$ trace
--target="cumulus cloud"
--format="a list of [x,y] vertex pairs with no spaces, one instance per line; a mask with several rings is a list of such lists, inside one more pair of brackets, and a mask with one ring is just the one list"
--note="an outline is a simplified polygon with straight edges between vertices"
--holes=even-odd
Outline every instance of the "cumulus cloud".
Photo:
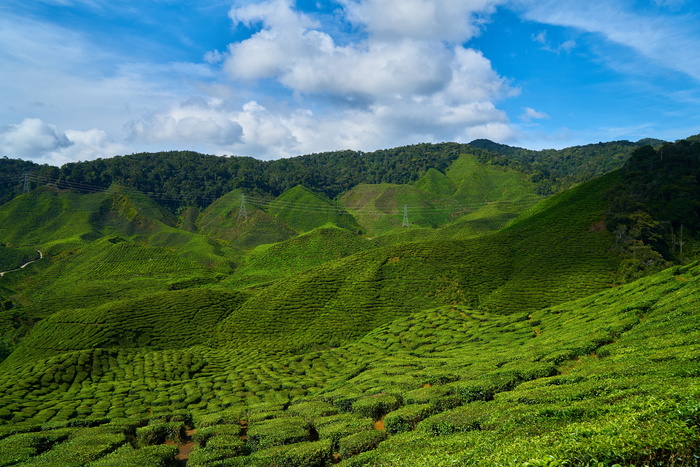
[[[15,122],[14,111],[41,104],[41,119],[8,126],[0,137],[8,157],[24,157],[59,164],[71,158],[85,160],[128,152],[185,148],[220,154],[237,154],[273,158],[344,148],[367,150],[428,141],[469,140],[480,136],[504,141],[514,135],[506,113],[498,108],[499,101],[518,93],[481,53],[463,44],[478,34],[486,17],[501,0],[338,0],[340,23],[351,28],[339,32],[338,23],[326,24],[330,17],[303,13],[292,0],[239,1],[228,13],[232,23],[253,31],[247,38],[201,55],[201,63],[139,63],[97,48],[78,32],[29,20],[0,19],[0,44],[6,45],[0,60],[0,82],[9,83],[0,122]],[[60,122],[62,130],[44,122]]]
[[220,101],[216,100],[206,101],[202,99],[192,99],[174,106],[167,111],[154,114],[149,118],[135,121],[130,124],[130,137],[135,140],[150,142],[170,142],[189,143],[206,142],[214,145],[225,146],[230,145],[240,140],[242,133],[241,127],[234,119],[233,115],[220,106]]
[[122,145],[114,142],[103,130],[93,129],[86,131],[72,130],[58,131],[56,126],[35,118],[27,118],[18,124],[9,125],[4,131],[0,132],[0,146],[4,156],[32,160],[36,162],[60,165],[69,161],[94,159],[98,157],[111,157],[123,149]]
[[123,154],[126,148],[123,144],[115,142],[104,130],[94,128],[86,131],[74,130],[66,130],[65,135],[72,143],[69,147],[62,148],[50,155],[51,164],[61,165],[70,161],[83,160],[93,160],[97,158],[107,158],[119,154]]
[[232,8],[229,15],[235,24],[258,25],[260,30],[247,39],[229,45],[223,61],[223,69],[235,83],[275,81],[292,93],[295,110],[284,113],[268,110],[254,112],[248,107],[229,117],[240,123],[243,129],[242,143],[258,141],[256,128],[264,128],[271,120],[282,129],[285,136],[272,136],[275,142],[287,141],[286,156],[291,151],[313,151],[350,147],[364,150],[394,144],[467,138],[474,132],[502,139],[513,136],[505,113],[497,109],[496,102],[519,92],[493,70],[490,61],[477,51],[459,44],[478,32],[479,15],[487,13],[497,3],[490,0],[455,2],[436,0],[345,0],[341,2],[347,19],[367,34],[355,40],[340,44],[315,20],[296,10],[290,0],[273,0]]
[[340,0],[346,10],[348,19],[356,24],[366,28],[370,34],[383,40],[392,40],[408,38],[423,40],[433,40],[463,43],[479,33],[479,16],[491,12],[498,2],[491,0],[464,0],[460,1],[448,0]]
[[7,157],[29,158],[31,159],[43,157],[46,154],[70,146],[72,143],[64,133],[58,132],[55,126],[46,123],[39,119],[33,118],[26,118],[21,123],[9,125],[0,135],[0,146]]
[[230,45],[224,68],[233,79],[254,80],[274,78],[293,91],[309,94],[332,94],[354,99],[378,96],[388,93],[421,94],[433,92],[444,86],[449,80],[450,51],[442,42],[415,40],[407,37],[391,42],[373,40],[356,42],[346,46],[337,46],[331,36],[319,29],[312,29],[316,25],[303,14],[292,10],[291,4],[284,0],[278,0],[274,2],[247,6],[239,10],[232,10],[231,17],[236,21],[263,21],[265,28],[247,40]]

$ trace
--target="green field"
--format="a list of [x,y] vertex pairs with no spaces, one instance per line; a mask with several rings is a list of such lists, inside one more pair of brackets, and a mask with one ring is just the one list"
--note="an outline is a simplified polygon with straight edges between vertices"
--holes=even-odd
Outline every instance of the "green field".
[[[650,154],[641,151],[623,168],[546,198],[538,197],[531,179],[509,167],[485,164],[472,154],[456,157],[440,169],[429,168],[411,184],[359,183],[334,199],[299,185],[274,198],[237,189],[205,206],[171,212],[144,194],[122,187],[89,193],[43,186],[0,205],[0,271],[9,271],[0,278],[0,466],[175,466],[185,456],[188,466],[597,466],[698,466],[700,459],[700,268],[695,258],[697,231],[686,220],[683,255],[670,234],[681,230],[668,215],[692,219],[695,207],[681,204],[694,189],[665,179],[659,199],[673,199],[674,210],[669,215],[654,193],[634,166]],[[668,145],[683,154],[700,147]],[[403,205],[408,206],[410,226],[403,227]]]

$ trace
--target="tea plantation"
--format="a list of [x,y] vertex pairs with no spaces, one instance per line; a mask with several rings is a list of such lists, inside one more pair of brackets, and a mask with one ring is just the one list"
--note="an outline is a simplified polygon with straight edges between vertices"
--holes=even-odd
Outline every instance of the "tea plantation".
[[[659,273],[658,261],[644,269],[639,251],[656,247],[607,228],[612,198],[625,184],[626,171],[617,171],[541,200],[525,175],[503,167],[487,166],[464,154],[442,171],[432,168],[413,184],[360,184],[333,200],[300,185],[272,200],[237,189],[205,207],[183,209],[175,216],[144,194],[118,186],[88,193],[45,185],[0,205],[0,285],[0,466],[333,466],[698,466],[700,458],[700,264],[693,262],[694,232],[686,230],[684,264],[667,256]],[[633,258],[645,274],[632,282],[621,271]],[[403,205],[411,205],[412,224],[402,228]],[[663,220],[645,220],[659,230]]]

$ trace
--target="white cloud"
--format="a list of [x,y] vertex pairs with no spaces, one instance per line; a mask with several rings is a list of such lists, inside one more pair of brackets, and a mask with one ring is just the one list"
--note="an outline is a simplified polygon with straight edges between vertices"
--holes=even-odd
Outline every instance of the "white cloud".
[[137,120],[130,124],[130,135],[133,140],[149,142],[174,142],[187,144],[204,142],[216,146],[229,146],[241,139],[242,128],[225,109],[221,108],[219,99],[207,102],[201,99],[192,99],[181,104],[173,106],[169,111],[153,114],[150,118]]
[[540,33],[532,35],[532,40],[537,43],[542,44],[542,50],[544,50],[558,54],[562,52],[570,53],[577,45],[576,41],[572,40],[568,40],[556,46],[552,46],[549,42],[546,31],[541,31]]
[[97,158],[107,158],[119,154],[123,154],[125,149],[125,145],[113,141],[111,137],[103,130],[94,128],[86,131],[72,130],[66,130],[65,134],[72,144],[53,153],[49,154],[48,159],[51,164],[60,165],[69,162],[79,160],[93,160]]
[[114,142],[103,130],[93,129],[87,131],[69,130],[63,132],[59,131],[55,125],[46,123],[42,119],[32,118],[26,118],[21,123],[9,125],[4,131],[0,132],[0,146],[4,156],[32,160],[36,162],[58,165],[75,160],[88,160],[100,157],[110,157],[118,153],[123,149],[122,145]]
[[52,152],[71,145],[72,143],[64,133],[58,132],[55,126],[47,124],[40,119],[32,118],[26,118],[21,123],[9,125],[0,135],[0,146],[7,157],[32,158],[40,157],[47,153]]
[[496,2],[483,0],[459,2],[416,0],[404,1],[374,0],[342,2],[348,18],[367,32],[367,36],[340,45],[312,19],[294,9],[288,0],[275,0],[231,9],[230,16],[235,23],[260,26],[260,30],[250,38],[230,45],[223,66],[229,78],[248,87],[251,82],[276,81],[293,93],[293,110],[243,111],[232,117],[243,126],[242,143],[258,145],[258,131],[273,122],[280,127],[280,134],[270,137],[285,155],[346,147],[364,150],[423,141],[440,141],[467,138],[473,133],[496,135],[501,139],[512,134],[506,114],[496,108],[496,101],[519,93],[492,69],[491,62],[479,52],[451,42],[471,38],[478,29],[475,15],[488,11]]
[[391,40],[409,38],[421,40],[433,40],[463,43],[479,33],[478,15],[492,12],[495,5],[503,2],[489,0],[340,0],[346,9],[348,18],[355,23],[366,28],[370,34],[383,40]]
[[542,44],[547,44],[547,35],[546,31],[542,31],[536,35],[533,34],[532,38],[534,42],[536,42]]
[[530,107],[527,107],[523,109],[525,111],[521,114],[520,119],[525,122],[531,122],[532,120],[545,119],[550,119],[549,115],[543,112],[538,111]]
[[[477,34],[497,0],[469,0],[462,2],[443,0],[341,0],[341,19],[354,25],[352,32],[340,34],[325,22],[329,17],[312,17],[299,11],[292,0],[273,0],[247,3],[229,10],[231,22],[259,31],[248,38],[202,55],[201,63],[139,63],[114,52],[107,53],[82,34],[53,24],[13,17],[0,18],[0,80],[3,84],[0,124],[10,124],[1,137],[9,157],[29,157],[54,164],[146,150],[188,149],[219,154],[237,154],[274,158],[344,148],[367,150],[428,141],[469,140],[477,136],[504,140],[514,135],[506,114],[497,107],[499,100],[518,94],[481,53],[460,44]],[[15,124],[26,116],[39,117],[38,122]],[[22,138],[33,126],[34,135],[41,134],[43,138]]]

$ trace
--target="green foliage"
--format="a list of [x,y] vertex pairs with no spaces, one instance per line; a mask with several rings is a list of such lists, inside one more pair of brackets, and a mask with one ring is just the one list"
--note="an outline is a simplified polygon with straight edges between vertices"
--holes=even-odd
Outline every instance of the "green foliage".
[[303,401],[289,406],[288,411],[294,414],[302,417],[308,420],[313,421],[323,417],[327,417],[338,414],[338,409],[334,406],[326,402],[320,401]]
[[373,247],[371,242],[335,225],[327,225],[285,241],[274,244],[258,246],[248,253],[246,260],[246,264],[239,268],[226,283],[239,287],[245,285],[271,282],[301,272]]
[[34,456],[38,455],[51,449],[54,444],[59,443],[67,439],[71,432],[69,429],[63,429],[36,433],[32,432],[28,433],[20,433],[12,435],[0,440],[0,452],[4,453],[0,461],[1,466],[11,465],[28,460]]
[[87,466],[92,467],[129,467],[133,466],[154,467],[170,467],[176,465],[175,457],[177,453],[177,446],[167,445],[148,446],[137,449],[128,444],[126,444],[98,460],[89,463]]
[[623,168],[621,182],[610,191],[611,204],[606,215],[608,229],[614,232],[616,241],[616,250],[623,258],[621,273],[625,279],[632,280],[668,267],[673,262],[682,263],[691,258],[697,257],[697,245],[700,228],[700,205],[697,200],[700,195],[697,180],[700,175],[700,142],[683,140],[671,144],[664,144],[655,150],[650,145],[640,148],[634,152]]
[[0,205],[4,204],[23,192],[24,188],[25,174],[26,173],[29,184],[28,188],[31,190],[42,184],[43,180],[56,178],[58,174],[58,169],[44,164],[37,164],[31,161],[25,161],[17,159],[9,159],[6,155],[0,159]]
[[340,206],[336,204],[322,194],[316,193],[303,186],[297,186],[284,192],[270,203],[267,209],[268,213],[277,218],[293,229],[299,232],[306,232],[327,224],[332,224],[356,233],[361,230],[355,219]]
[[[16,264],[16,253],[42,251],[45,258],[0,279],[0,296],[11,304],[0,311],[0,338],[10,356],[0,363],[0,452],[13,452],[0,465],[174,465],[175,446],[134,446],[185,440],[184,426],[196,427],[190,464],[205,466],[328,465],[342,455],[342,465],[697,465],[700,330],[696,303],[700,288],[700,265],[678,265],[622,286],[616,272],[631,257],[645,263],[649,250],[677,261],[662,247],[674,212],[693,220],[693,183],[676,181],[685,172],[694,173],[695,142],[638,151],[624,170],[581,185],[531,206],[534,188],[514,162],[475,150],[470,157],[456,145],[405,148],[414,161],[390,159],[398,150],[370,154],[347,153],[359,163],[337,180],[316,177],[330,191],[362,181],[352,192],[359,206],[393,206],[407,198],[424,205],[425,227],[398,228],[371,241],[330,223],[292,238],[282,225],[320,222],[324,216],[346,216],[341,204],[298,187],[271,205],[262,194],[276,190],[266,174],[242,173],[238,182],[262,188],[251,200],[249,224],[236,222],[241,191],[232,192],[199,214],[199,208],[182,210],[179,220],[143,195],[115,186],[103,193],[82,193],[41,187],[0,207],[0,252]],[[274,182],[286,190],[299,184],[303,166],[325,161],[335,165],[338,153],[279,162],[288,173]],[[204,167],[192,177],[208,178],[214,165],[221,169],[209,192],[231,188],[225,171],[248,163],[202,159]],[[629,177],[633,203],[611,210],[610,201]],[[620,253],[620,236],[605,221],[625,225],[632,257]],[[669,163],[644,187],[646,165],[662,156]],[[202,205],[200,188],[168,206],[175,211],[190,203]],[[143,156],[102,163],[107,171],[150,158]],[[474,207],[456,219],[439,210],[473,203]],[[267,224],[275,228],[268,245],[252,238]],[[276,209],[290,201],[284,222],[259,208]],[[691,255],[694,230],[684,227],[684,255]],[[393,181],[364,169],[392,166]],[[128,176],[135,183],[151,177],[133,170]],[[173,156],[185,165],[199,156],[182,154]],[[69,166],[78,180],[85,165]],[[654,269],[630,266],[645,274]],[[663,199],[674,201],[665,212]]]
[[429,416],[436,411],[436,407],[429,402],[424,404],[411,404],[400,408],[387,414],[384,419],[384,425],[387,432],[391,434],[395,434],[408,431],[415,429],[418,423]]
[[0,272],[9,271],[17,269],[29,262],[39,259],[39,253],[37,250],[30,248],[10,248],[0,244]]
[[251,457],[255,463],[252,465],[262,465],[270,467],[323,467],[330,465],[332,457],[331,443],[327,440],[312,442],[302,442],[286,446],[278,446],[256,453]]
[[537,151],[503,145],[486,140],[476,140],[471,142],[470,146],[494,152],[508,159],[522,171],[529,174],[538,187],[538,192],[542,194],[552,194],[569,188],[577,184],[621,168],[634,150],[647,144],[659,144],[664,142],[659,140],[641,140],[635,143],[627,141],[617,141],[577,146],[558,150],[550,149]]
[[356,433],[373,429],[373,418],[363,418],[355,416],[351,414],[340,414],[338,415],[323,417],[315,420],[314,424],[320,439],[327,439],[331,440],[333,446],[337,449],[340,439]]
[[387,433],[383,431],[375,430],[363,431],[340,439],[339,444],[339,454],[342,459],[346,459],[360,453],[374,449],[383,441],[388,437]]
[[391,394],[378,393],[374,395],[362,397],[354,402],[351,408],[353,412],[361,416],[367,417],[371,417],[375,419],[379,419],[385,414],[394,410],[401,406],[402,402],[401,398]]
[[249,445],[253,451],[263,450],[275,446],[297,443],[308,440],[310,435],[309,430],[309,422],[300,417],[285,417],[260,421],[250,425],[247,433]]
[[481,402],[474,402],[469,404],[428,417],[418,424],[418,429],[432,434],[441,436],[466,431],[479,430],[488,412],[488,404]]
[[138,428],[136,430],[136,437],[140,444],[146,446],[162,444],[166,441],[180,442],[184,438],[186,429],[184,423],[180,422],[168,422],[164,423],[157,423]]

